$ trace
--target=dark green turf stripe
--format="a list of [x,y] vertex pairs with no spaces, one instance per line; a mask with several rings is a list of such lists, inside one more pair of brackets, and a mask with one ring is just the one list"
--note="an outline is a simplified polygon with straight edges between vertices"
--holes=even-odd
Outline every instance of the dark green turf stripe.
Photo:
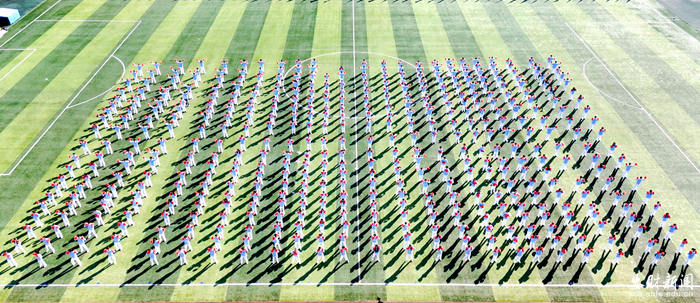
[[[423,46],[417,22],[414,15],[412,6],[410,2],[402,2],[392,1],[389,4],[396,47],[398,57],[413,63],[419,61],[423,62],[427,72],[430,66],[423,49]],[[407,68],[407,73],[410,74],[408,71],[411,68]]]
[[458,59],[462,57],[466,58],[477,57],[484,57],[468,24],[465,19],[461,10],[456,2],[448,1],[437,2],[436,4],[439,14],[453,50],[453,52]]
[[[79,4],[85,0],[63,0],[39,19],[56,19],[60,18],[64,16]],[[35,9],[32,13],[36,13],[37,16],[45,11],[44,7],[48,8],[47,4],[51,5],[57,1],[47,1],[40,6]],[[34,18],[30,19],[34,21]]]
[[233,72],[239,68],[238,61],[244,59],[253,62],[253,56],[260,36],[271,4],[271,0],[260,0],[256,1],[249,1],[243,14],[229,47],[224,58],[230,60],[229,70]]
[[[82,24],[73,32],[34,68],[28,73],[0,99],[0,103],[4,105],[3,110],[0,114],[0,131],[4,130],[7,125],[37,96],[41,93],[43,87],[49,83],[43,79],[47,78],[51,80],[59,74],[75,57],[108,23],[106,22],[90,22]],[[109,20],[118,13],[125,4],[124,2],[108,1],[92,14],[88,19]]]
[[[198,38],[204,37],[217,16],[217,13],[224,1],[207,1],[201,3],[190,19],[187,25],[163,60],[163,62],[172,62],[176,58],[185,60],[189,62],[193,60],[202,41]],[[152,248],[148,240],[154,227],[149,230],[146,226],[148,236],[144,237],[127,275],[125,283],[147,283],[151,282],[155,284],[166,283],[177,283],[181,267],[175,262],[167,262],[163,257],[162,266],[157,270],[141,270],[148,267],[148,262],[144,259],[145,251]],[[169,301],[175,287],[159,287],[148,292],[148,300],[155,301]],[[117,297],[117,301],[143,300],[143,290],[136,288],[122,288]],[[162,251],[167,254],[180,246],[180,242],[171,235],[174,240],[162,245]],[[187,217],[187,211],[181,211],[172,216],[172,222],[176,224]],[[143,215],[152,216],[149,222],[160,222],[160,209],[155,209],[152,213]],[[191,121],[183,121],[181,125],[187,127],[191,126]],[[168,176],[174,175],[175,171],[163,171]],[[182,80],[190,79],[192,77],[186,76]],[[180,151],[182,156],[188,151]],[[184,227],[177,231],[183,231]]]
[[504,4],[487,3],[483,3],[484,8],[488,13],[492,22],[497,29],[500,36],[510,51],[517,66],[527,66],[528,59],[532,57],[538,62],[546,62],[545,58],[541,57],[537,50],[528,37],[519,26],[517,22],[508,9]]
[[283,60],[293,63],[295,59],[303,60],[308,59],[311,55],[313,47],[314,36],[318,7],[318,1],[305,1],[297,0],[295,3],[290,25],[286,37],[286,41],[283,56]]
[[[509,50],[514,57],[512,58],[518,66],[526,66],[528,58],[532,57],[538,62],[545,62],[545,61],[520,27],[515,19],[506,6],[501,3],[484,3],[483,6],[488,13],[492,21]],[[591,289],[581,293],[575,294],[569,291],[558,291],[552,288],[546,288],[548,296],[554,301],[566,300],[572,296],[578,300],[589,301],[602,301],[603,299],[599,291]],[[568,283],[574,269],[570,269],[566,274],[561,268],[556,270],[551,283]],[[583,270],[578,277],[578,283],[587,284],[595,284],[595,281],[588,270]],[[544,280],[550,273],[549,267],[542,267],[539,271],[540,275]]]

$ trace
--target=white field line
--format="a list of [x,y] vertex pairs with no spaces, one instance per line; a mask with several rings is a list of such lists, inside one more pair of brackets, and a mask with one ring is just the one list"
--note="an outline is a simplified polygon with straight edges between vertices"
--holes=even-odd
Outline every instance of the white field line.
[[672,56],[673,55],[689,69],[694,73],[699,76],[700,76],[700,73],[693,68],[677,55],[676,53],[696,53],[700,52],[700,51],[671,51]]
[[[462,287],[466,288],[485,287],[490,287],[543,288],[627,288],[636,290],[643,286],[640,284],[632,285],[618,284],[608,284],[604,285],[594,284],[504,284],[484,284],[462,283],[397,283],[365,282],[358,283],[338,282],[325,282],[321,283],[315,282],[281,283],[206,283],[178,284],[174,283],[160,284],[139,283],[129,284],[9,284],[2,286],[6,288],[17,287],[32,287],[36,288],[43,287],[62,287],[66,288],[71,287],[200,287],[223,286],[259,286],[263,287],[278,286],[311,286],[316,287],[321,285],[328,286],[405,286],[428,287]],[[679,289],[698,289],[698,285],[678,285]]]
[[359,182],[358,150],[357,145],[358,145],[357,136],[357,126],[358,122],[357,115],[356,80],[356,45],[355,38],[356,40],[355,19],[355,1],[351,1],[352,13],[352,24],[353,66],[353,75],[352,79],[353,83],[354,117],[354,132],[355,160],[354,158],[355,166],[356,208],[357,232],[357,242],[358,274],[358,282],[361,283],[362,277],[361,261],[362,257],[361,250],[361,241],[360,218],[359,191],[360,187]]
[[18,162],[14,165],[10,171],[6,173],[0,174],[0,176],[7,176],[11,175],[14,171],[41,140],[46,134],[53,126],[60,117],[69,109],[72,104],[83,91],[104,67],[109,60],[121,47],[125,42],[133,33],[138,27],[141,23],[141,21],[130,21],[136,23],[136,24],[109,56],[104,60],[102,64],[95,72],[91,77],[68,103],[54,119],[44,131],[34,142],[30,147],[23,155]]
[[0,78],[0,82],[3,80],[18,67],[32,55],[37,49],[0,49],[0,51],[19,51],[32,50],[28,55],[17,64],[6,74]]
[[[692,36],[680,27],[675,23],[670,20],[665,16],[657,9],[651,5],[646,1],[642,1],[643,4],[655,12],[659,16],[663,19],[668,23],[670,23],[680,31],[691,39],[696,41],[696,38]],[[700,52],[700,51],[671,51],[672,54],[680,61],[696,74],[700,76],[700,73],[691,67],[683,60],[679,56],[675,54],[676,52],[687,53],[691,53]],[[689,24],[687,21],[680,16],[675,15],[680,19]]]
[[643,109],[641,108],[636,106],[630,105],[611,96],[597,88],[589,79],[586,74],[586,68],[589,62],[597,58],[593,57],[587,61],[586,62],[583,66],[583,75],[586,80],[590,86],[597,90],[599,93],[615,101],[620,103],[622,105],[630,107],[636,109]]
[[670,21],[659,21],[655,22],[653,21],[649,22],[645,21],[572,21],[566,23],[575,24],[662,24],[673,23]]
[[681,148],[674,140],[653,117],[651,113],[647,110],[642,105],[629,91],[621,82],[612,72],[607,66],[597,55],[590,47],[578,34],[570,25],[569,22],[565,22],[566,25],[570,30],[578,39],[600,63],[606,70],[611,76],[635,102],[639,107],[647,116],[657,127],[661,132],[676,148],[684,157],[695,170],[700,174],[700,169],[696,165],[691,159]]
[[[116,87],[116,84],[111,87],[102,93],[91,98],[85,101],[83,101],[79,103],[68,106],[67,108],[71,108],[79,106],[85,104],[98,98],[104,95],[109,92],[115,87]],[[116,59],[121,65],[123,69],[122,75],[119,79],[123,78],[126,72],[126,68],[122,60],[117,57],[113,55],[109,57]]]
[[[680,31],[689,37],[693,40],[697,39],[686,32],[686,31],[681,28],[675,23],[670,20],[665,16],[657,9],[655,8],[646,1],[642,1],[643,4],[653,10],[658,15],[663,19],[670,23]],[[689,24],[686,20],[679,16],[676,16],[680,19]]]
[[98,20],[86,19],[82,20],[76,19],[41,19],[39,20],[34,20],[37,22],[99,22],[120,23],[130,23],[139,22],[141,21],[123,20]]

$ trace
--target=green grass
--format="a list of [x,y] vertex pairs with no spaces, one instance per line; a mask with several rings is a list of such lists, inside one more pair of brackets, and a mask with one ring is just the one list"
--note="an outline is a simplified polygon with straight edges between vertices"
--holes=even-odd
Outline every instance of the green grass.
[[[642,278],[649,271],[635,269],[645,241],[655,233],[646,233],[635,247],[629,247],[631,234],[619,246],[632,253],[613,271],[600,258],[605,239],[588,242],[596,251],[589,264],[576,271],[580,254],[568,261],[572,266],[553,270],[554,255],[541,268],[511,267],[509,260],[489,267],[490,255],[482,245],[469,263],[461,264],[457,231],[451,228],[446,196],[435,171],[431,173],[447,248],[444,262],[434,264],[425,212],[410,160],[410,136],[406,136],[405,118],[396,76],[396,57],[411,63],[421,61],[429,72],[432,59],[497,56],[500,69],[509,57],[522,72],[531,56],[540,63],[553,54],[579,90],[608,131],[595,151],[605,154],[613,141],[631,161],[641,163],[629,177],[645,175],[649,178],[632,199],[639,205],[646,189],[653,188],[664,205],[659,213],[670,212],[681,228],[666,250],[672,252],[683,237],[696,246],[700,205],[694,198],[700,193],[700,173],[687,161],[700,162],[700,148],[694,135],[700,128],[700,113],[693,104],[700,87],[700,56],[696,52],[699,42],[664,19],[674,15],[656,3],[443,1],[272,1],[214,0],[96,1],[62,0],[41,19],[142,21],[119,49],[115,49],[136,24],[113,22],[34,22],[3,47],[38,49],[0,83],[0,171],[7,172],[28,152],[10,176],[0,176],[0,241],[5,251],[12,249],[10,238],[26,238],[21,226],[32,221],[27,217],[68,161],[67,155],[80,152],[78,140],[87,140],[93,150],[102,149],[89,128],[115,91],[64,112],[29,152],[31,146],[70,101],[82,102],[112,87],[124,71],[116,59],[107,57],[113,52],[130,70],[133,62],[163,61],[164,74],[176,58],[188,61],[187,69],[196,68],[195,58],[207,58],[205,81],[211,80],[220,59],[230,59],[228,81],[236,77],[240,59],[250,60],[253,75],[261,58],[267,61],[264,87],[239,182],[218,265],[209,265],[206,252],[215,231],[230,167],[242,128],[230,128],[205,214],[201,219],[187,267],[179,267],[174,253],[184,232],[198,182],[207,168],[204,163],[214,148],[224,109],[218,109],[183,195],[157,269],[149,267],[145,252],[162,221],[159,215],[190,147],[188,139],[196,136],[206,98],[204,89],[195,90],[196,98],[173,138],[149,194],[115,266],[108,266],[103,251],[122,216],[116,213],[106,216],[106,226],[98,229],[99,239],[88,242],[91,252],[82,256],[83,266],[75,269],[61,252],[76,246],[71,240],[53,240],[59,255],[45,257],[50,268],[38,270],[32,256],[16,256],[21,268],[0,267],[0,285],[11,285],[0,291],[0,301],[122,302],[129,301],[369,301],[379,297],[387,301],[696,301],[697,289],[688,297],[633,297],[629,294],[652,292],[612,286],[630,284],[637,273]],[[341,135],[337,115],[330,119],[328,224],[326,228],[328,263],[315,265],[319,188],[311,185],[302,265],[291,268],[288,253],[281,255],[281,266],[270,266],[268,253],[281,170],[281,154],[290,135],[288,100],[283,97],[266,169],[266,181],[250,265],[240,266],[236,250],[240,247],[259,149],[267,132],[265,125],[271,100],[276,61],[304,60],[319,55],[320,75],[331,74],[331,97],[338,93],[336,71],[340,64],[348,70],[346,100],[347,132]],[[364,59],[369,60],[373,114],[384,115],[379,62],[386,59],[391,76],[395,128],[402,157],[417,256],[413,264],[404,263],[390,152],[383,116],[375,118],[374,129],[382,245],[382,263],[370,263],[370,209],[368,196],[362,92],[358,90],[357,131],[355,135],[352,71]],[[350,264],[337,265],[337,238],[340,233],[335,179],[339,136],[347,138]],[[437,145],[445,146],[463,202],[466,223],[476,219],[461,163],[456,165],[460,147],[454,145],[444,108],[438,108],[440,142],[431,145],[429,135],[420,140],[432,168]],[[130,195],[147,164],[141,160],[120,195],[116,211],[126,210]],[[28,51],[1,51],[0,74],[4,75],[28,55]],[[99,191],[92,189],[72,224],[87,221],[99,201]],[[108,156],[109,167],[92,180],[97,190],[115,181],[108,173],[123,169],[114,162],[124,156]],[[283,247],[290,248],[298,198],[290,196]],[[577,176],[585,175],[590,159],[560,177],[559,187],[570,191]],[[47,1],[21,20],[0,42],[7,40],[57,1]],[[663,280],[670,267],[679,267],[686,255],[677,260],[668,255],[654,272]],[[142,148],[158,146],[154,139],[168,134],[159,122]],[[295,149],[302,150],[305,128],[299,125]],[[559,128],[552,136],[567,143],[572,135]],[[483,239],[476,222],[470,232],[478,245]],[[238,106],[233,125],[242,125],[244,107]],[[133,121],[125,137],[143,136]],[[30,252],[44,248],[37,241],[23,241]],[[64,229],[65,236],[85,233],[81,227]],[[298,189],[299,173],[292,173],[290,190]],[[320,182],[320,174],[315,168],[310,175],[311,184]],[[128,142],[114,142],[115,151],[129,148]],[[613,197],[604,196],[601,209],[608,209]],[[582,147],[575,144],[568,153],[578,156]],[[624,182],[620,189],[630,193],[632,182]],[[321,91],[317,90],[316,108],[322,107]],[[428,125],[416,124],[422,135],[427,133]],[[543,153],[552,154],[554,144],[546,144]],[[36,233],[53,237],[51,230],[45,228]],[[337,98],[332,98],[332,112],[338,111]],[[581,287],[556,286],[574,281]],[[588,185],[597,193],[602,182]],[[638,108],[641,104],[659,126]],[[412,66],[406,65],[407,77],[413,77]],[[550,166],[556,169],[562,161],[555,158]],[[289,169],[294,172],[301,164],[293,161]],[[320,127],[314,130],[314,138],[321,137]],[[320,155],[314,154],[312,164],[320,162]],[[585,215],[586,207],[577,214],[580,221]],[[656,232],[657,219],[648,222]],[[22,286],[45,283],[50,287]],[[51,216],[45,223],[61,221]],[[137,117],[151,111],[144,107]],[[95,157],[85,156],[83,165]],[[160,76],[162,86],[170,83]]]

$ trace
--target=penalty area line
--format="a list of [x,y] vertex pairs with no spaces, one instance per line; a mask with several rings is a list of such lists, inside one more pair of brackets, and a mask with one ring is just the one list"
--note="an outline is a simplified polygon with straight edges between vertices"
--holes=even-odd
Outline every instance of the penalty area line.
[[564,23],[574,35],[604,68],[616,82],[630,97],[639,107],[646,115],[656,126],[659,130],[668,140],[682,155],[698,174],[700,174],[700,169],[692,160],[686,153],[675,141],[663,128],[659,122],[654,119],[653,115],[635,98],[627,88],[614,74],[583,39],[572,27],[569,22],[564,22]]
[[9,71],[1,78],[0,77],[0,82],[2,81],[8,76],[17,68],[31,56],[37,49],[35,48],[33,49],[0,49],[0,51],[24,51],[31,50],[31,52],[24,58],[18,63]]
[[[136,21],[136,24],[132,27],[131,31],[127,34],[108,57],[104,60],[102,64],[95,72],[91,77],[76,94],[66,105],[61,111],[53,120],[49,125],[42,133],[33,143],[29,148],[15,164],[9,172],[0,174],[0,176],[10,176],[42,139],[59,119],[60,119],[66,110],[70,109],[72,104],[91,82],[104,67],[107,63],[111,57],[114,57],[115,53],[121,48],[126,41],[133,33],[138,27],[141,23],[141,21]],[[122,61],[118,59],[120,62]],[[86,102],[80,103],[82,104]]]

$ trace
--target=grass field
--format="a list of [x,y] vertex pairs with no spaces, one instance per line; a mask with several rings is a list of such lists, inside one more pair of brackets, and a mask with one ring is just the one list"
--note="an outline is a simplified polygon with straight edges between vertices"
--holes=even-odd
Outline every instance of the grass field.
[[[78,141],[87,140],[94,151],[103,149],[90,127],[117,92],[115,83],[137,64],[163,60],[164,75],[177,58],[186,60],[186,70],[198,67],[195,58],[206,58],[207,85],[215,84],[214,71],[221,59],[230,59],[228,81],[235,79],[241,58],[251,62],[249,77],[256,75],[258,58],[266,61],[265,80],[232,209],[218,265],[210,265],[206,251],[216,230],[230,168],[245,119],[242,104],[237,110],[208,200],[207,212],[200,218],[188,266],[180,267],[176,256],[195,197],[208,166],[203,163],[214,150],[224,109],[219,109],[208,132],[176,214],[158,267],[151,267],[145,253],[156,234],[167,199],[202,119],[198,112],[206,107],[206,89],[195,90],[195,99],[168,144],[169,154],[160,156],[162,163],[144,202],[115,265],[109,265],[103,252],[129,204],[130,196],[149,164],[139,158],[133,175],[126,177],[113,213],[105,216],[106,226],[97,229],[100,238],[88,241],[91,252],[80,256],[84,266],[73,267],[64,252],[77,246],[72,237],[86,232],[82,227],[64,228],[65,240],[56,239],[49,226],[62,220],[57,216],[44,217],[45,227],[35,233],[52,238],[58,255],[44,256],[49,268],[39,269],[31,254],[15,256],[20,268],[9,268],[3,259],[0,272],[0,301],[45,301],[90,302],[163,301],[372,301],[379,297],[386,301],[526,301],[697,302],[700,291],[696,288],[675,290],[661,287],[635,288],[648,275],[675,282],[688,247],[698,247],[700,228],[700,168],[700,109],[696,106],[700,89],[700,34],[655,1],[409,1],[149,0],[48,0],[12,26],[0,42],[0,237],[3,251],[12,251],[11,238],[21,238],[28,251],[44,250],[40,241],[27,239],[22,226],[33,223],[29,216],[60,173],[65,175],[71,153],[82,154]],[[469,263],[462,263],[457,232],[451,225],[448,202],[436,172],[430,172],[443,228],[447,248],[443,262],[434,264],[429,230],[418,183],[410,162],[411,137],[405,134],[404,113],[397,114],[394,126],[405,169],[417,262],[405,263],[391,158],[382,109],[380,61],[388,61],[395,113],[403,109],[397,77],[397,58],[406,62],[407,77],[415,77],[412,63],[423,62],[428,75],[432,59],[482,57],[495,56],[501,69],[509,57],[517,68],[524,71],[530,57],[543,64],[550,55],[555,56],[592,109],[587,117],[600,116],[599,124],[608,130],[595,150],[603,155],[614,141],[631,162],[639,163],[629,177],[648,176],[637,194],[628,197],[638,207],[650,188],[663,206],[655,218],[640,218],[656,232],[662,213],[669,212],[680,228],[666,248],[668,254],[654,271],[637,265],[647,239],[665,235],[647,231],[635,246],[628,239],[615,243],[628,254],[614,270],[601,257],[606,237],[586,242],[596,250],[588,265],[578,267],[581,254],[568,258],[562,269],[554,264],[555,254],[547,256],[542,267],[515,266],[505,261],[489,265],[490,254],[482,247]],[[329,136],[329,176],[335,176],[339,136],[347,139],[349,263],[337,266],[339,225],[338,187],[329,179],[328,225],[326,229],[328,263],[315,265],[315,235],[318,231],[319,186],[311,185],[302,266],[291,266],[288,253],[281,254],[282,265],[271,267],[268,254],[286,139],[293,136],[296,150],[303,150],[305,111],[300,109],[298,135],[290,135],[288,99],[281,97],[279,122],[272,141],[250,265],[240,266],[238,253],[255,176],[271,101],[276,62],[286,59],[288,71],[295,60],[319,59],[319,76],[329,72],[333,97],[338,91],[336,72],[341,64],[348,72],[346,101],[347,133],[340,132],[335,98]],[[381,263],[370,262],[370,212],[363,113],[360,84],[350,82],[363,58],[369,62],[375,119],[374,130],[383,254]],[[417,125],[427,165],[432,166],[438,145],[444,146],[456,179],[464,178],[447,118],[439,108],[439,143],[431,145],[426,124]],[[72,223],[77,226],[92,220],[92,209],[99,209],[100,191],[115,180],[109,173],[123,170],[117,154],[107,157],[108,167],[102,169]],[[560,177],[559,187],[571,191],[578,176],[588,176],[589,157]],[[283,247],[291,247],[298,198],[290,195]],[[478,233],[468,186],[462,182],[454,186],[468,199],[462,204],[473,233]],[[159,146],[155,139],[169,135],[161,120],[141,148]],[[313,145],[311,184],[320,182],[318,140]],[[91,173],[86,164],[96,157],[83,155],[78,175]],[[124,138],[143,136],[133,120]],[[681,256],[671,256],[684,237],[690,242]],[[560,128],[552,136],[567,143],[572,135]],[[292,173],[291,191],[299,190],[300,173]],[[113,139],[116,154],[131,144]],[[319,89],[324,79],[318,76],[316,105],[322,107]],[[633,180],[622,183],[618,189],[630,193]],[[597,194],[603,182],[585,184]],[[607,195],[599,201],[608,208],[614,196]],[[574,159],[582,150],[577,145],[569,151]],[[578,221],[585,217],[586,206],[577,210]],[[302,167],[295,154],[290,169]],[[698,270],[693,263],[685,275],[690,277]],[[552,154],[554,144],[547,144],[543,152]],[[557,157],[550,165],[556,169],[562,164]],[[102,129],[102,136],[114,136],[112,131]],[[159,86],[171,83],[162,75]],[[150,109],[143,107],[136,120]]]

